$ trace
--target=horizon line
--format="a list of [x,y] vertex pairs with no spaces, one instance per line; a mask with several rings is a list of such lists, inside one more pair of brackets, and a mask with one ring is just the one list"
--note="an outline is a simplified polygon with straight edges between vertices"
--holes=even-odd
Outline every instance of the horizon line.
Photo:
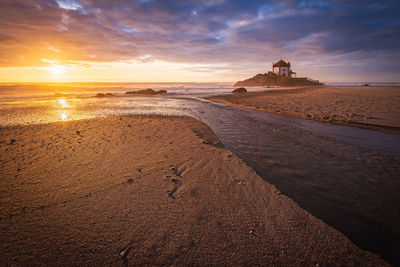
[[[15,81],[0,81],[0,84],[61,84],[94,83],[99,83],[112,84],[125,83],[148,84],[175,84],[204,83],[235,83],[238,81],[207,81],[203,82],[197,81],[187,81],[183,82],[177,81],[159,81],[155,82],[147,81],[139,81],[141,82],[135,81],[21,81],[23,82]],[[323,83],[378,83],[385,84],[396,83],[400,83],[400,79],[399,81],[320,81]]]

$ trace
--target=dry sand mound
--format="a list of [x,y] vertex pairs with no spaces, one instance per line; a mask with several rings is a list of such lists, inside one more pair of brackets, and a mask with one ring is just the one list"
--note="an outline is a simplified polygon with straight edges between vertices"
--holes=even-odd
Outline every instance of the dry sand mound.
[[378,87],[368,86],[370,87],[320,87],[286,88],[270,90],[263,92],[243,94],[236,94],[213,97],[209,100],[226,104],[230,104],[246,108],[254,109],[305,118],[336,123],[383,130],[389,131],[400,132],[400,87],[396,86]]

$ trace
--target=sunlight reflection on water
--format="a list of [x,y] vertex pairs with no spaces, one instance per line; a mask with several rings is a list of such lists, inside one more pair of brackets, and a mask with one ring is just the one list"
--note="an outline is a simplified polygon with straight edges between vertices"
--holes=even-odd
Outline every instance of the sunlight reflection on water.
[[68,113],[65,109],[70,107],[70,105],[68,103],[66,98],[62,97],[63,98],[59,98],[58,101],[60,109],[60,119],[61,121],[65,121],[68,120]]
[[59,97],[58,102],[62,108],[70,107],[69,106],[67,102],[67,99],[63,97],[64,98],[60,98]]
[[0,102],[0,126],[33,124],[82,119],[88,118],[109,116],[112,115],[126,115],[130,114],[135,115],[155,114],[164,115],[187,115],[187,111],[190,109],[190,102],[184,99],[161,97],[123,97],[105,98],[83,97],[48,97],[44,98],[36,98],[16,99],[14,102],[9,99]]
[[60,116],[61,121],[66,121],[68,116],[68,115],[65,111],[61,113]]

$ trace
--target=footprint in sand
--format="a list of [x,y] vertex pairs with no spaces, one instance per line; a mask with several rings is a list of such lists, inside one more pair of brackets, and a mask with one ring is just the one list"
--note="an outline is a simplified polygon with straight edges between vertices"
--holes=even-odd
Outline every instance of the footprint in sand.
[[178,187],[175,187],[171,190],[167,191],[168,196],[174,199],[175,199],[174,193],[177,191]]

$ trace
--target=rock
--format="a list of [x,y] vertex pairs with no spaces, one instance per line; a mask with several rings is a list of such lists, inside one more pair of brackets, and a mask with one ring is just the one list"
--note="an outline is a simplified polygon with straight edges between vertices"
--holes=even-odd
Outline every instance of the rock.
[[98,93],[94,96],[100,98],[106,97],[110,97],[115,96],[114,94],[110,93]]
[[128,184],[132,184],[134,182],[132,178],[128,179],[127,182]]
[[150,95],[159,94],[163,94],[167,93],[167,90],[160,90],[156,91],[150,88],[148,88],[144,90],[130,91],[128,91],[124,94],[143,94]]
[[238,81],[234,86],[287,86],[318,85],[324,85],[318,81],[307,78],[292,78],[284,76],[279,76],[272,72],[262,74],[258,74],[248,79],[242,81]]
[[231,92],[233,93],[247,93],[247,92],[246,88],[242,87],[238,88],[236,88],[236,89]]

